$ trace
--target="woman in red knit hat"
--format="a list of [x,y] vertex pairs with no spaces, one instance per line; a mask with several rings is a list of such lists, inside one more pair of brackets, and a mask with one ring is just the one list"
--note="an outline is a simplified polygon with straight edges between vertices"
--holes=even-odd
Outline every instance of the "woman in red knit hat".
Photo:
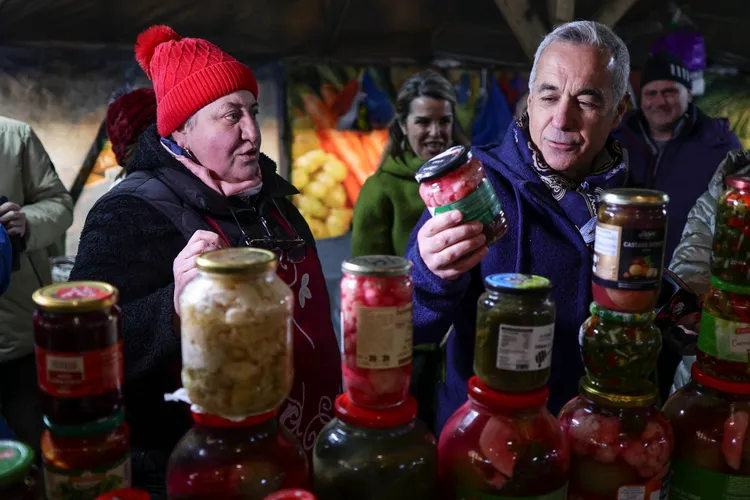
[[258,84],[250,69],[204,39],[182,38],[168,27],[156,26],[139,35],[135,49],[137,60],[153,82],[157,105],[156,124],[142,133],[137,151],[128,165],[128,177],[98,201],[91,210],[82,233],[75,267],[70,275],[73,280],[103,280],[118,287],[124,319],[125,405],[131,432],[134,483],[155,496],[163,495],[166,463],[172,449],[191,424],[182,405],[164,402],[163,395],[179,389],[180,345],[178,297],[188,282],[196,276],[195,256],[212,249],[247,245],[261,239],[266,247],[283,249],[278,273],[291,287],[295,296],[294,335],[295,368],[294,389],[280,412],[280,423],[293,432],[309,452],[319,430],[330,419],[333,400],[340,388],[339,353],[329,314],[328,296],[313,237],[305,220],[287,199],[298,191],[277,174],[275,164],[261,152],[261,134],[258,124]]

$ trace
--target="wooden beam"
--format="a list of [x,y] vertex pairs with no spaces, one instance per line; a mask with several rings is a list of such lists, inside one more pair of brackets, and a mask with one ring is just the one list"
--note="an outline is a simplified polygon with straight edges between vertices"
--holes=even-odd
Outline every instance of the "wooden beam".
[[575,0],[548,0],[548,5],[549,21],[552,28],[559,24],[572,21],[574,17],[575,7]]
[[539,44],[547,32],[543,24],[539,18],[532,10],[530,4],[530,0],[495,0],[496,4],[502,13],[508,24],[528,58],[532,60]]
[[603,24],[613,27],[617,24],[624,15],[638,0],[605,0],[594,16],[594,20]]

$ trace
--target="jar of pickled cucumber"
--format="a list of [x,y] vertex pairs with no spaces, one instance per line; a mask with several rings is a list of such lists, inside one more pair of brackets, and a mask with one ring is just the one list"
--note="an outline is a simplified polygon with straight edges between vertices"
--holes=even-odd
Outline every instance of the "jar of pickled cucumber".
[[750,288],[725,282],[714,275],[711,282],[711,287],[704,301],[698,340],[697,361],[702,371],[711,376],[733,382],[750,382],[750,320]]
[[711,274],[728,283],[750,286],[750,177],[736,176],[728,176],[725,181],[726,189],[718,200],[711,260]]
[[474,370],[479,379],[491,389],[507,392],[521,392],[538,390],[546,385],[550,373],[555,321],[555,305],[550,296],[551,284],[549,280],[540,276],[517,274],[493,274],[485,279],[486,292],[480,297],[478,304],[476,341],[475,345]]
[[654,312],[642,313],[625,313],[608,310],[592,302],[590,309],[592,315],[581,326],[579,338],[587,374],[592,386],[604,392],[629,393],[638,393],[648,389],[650,385],[648,378],[655,369],[662,343],[661,332],[653,323],[655,316]]

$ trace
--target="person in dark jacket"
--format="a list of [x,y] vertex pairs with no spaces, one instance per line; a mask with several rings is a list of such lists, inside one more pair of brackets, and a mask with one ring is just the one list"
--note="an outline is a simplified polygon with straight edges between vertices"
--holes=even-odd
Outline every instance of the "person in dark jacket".
[[675,249],[680,240],[689,212],[700,196],[704,193],[719,165],[731,150],[743,148],[735,134],[730,130],[728,120],[709,118],[693,103],[690,74],[682,61],[673,54],[664,51],[650,56],[644,66],[641,79],[641,107],[628,113],[614,135],[628,152],[630,169],[628,185],[634,187],[643,187],[666,192],[670,198],[668,207],[669,219],[665,250],[665,265],[669,264]]
[[629,56],[625,43],[607,26],[590,21],[578,21],[559,26],[544,39],[537,50],[530,78],[527,114],[512,124],[502,144],[473,148],[474,157],[480,160],[508,218],[510,228],[504,238],[487,248],[480,223],[461,223],[462,214],[455,210],[433,217],[426,211],[411,238],[406,256],[414,262],[414,342],[437,342],[452,323],[456,328],[447,341],[447,378],[440,391],[436,428],[439,433],[452,413],[467,399],[467,381],[473,374],[477,301],[484,288],[483,279],[490,274],[507,272],[536,274],[549,278],[553,285],[552,297],[558,303],[551,366],[549,409],[554,413],[577,394],[579,378],[584,374],[578,346],[578,328],[589,315],[594,231],[598,198],[602,190],[624,185],[627,169],[622,150],[609,134],[619,123],[626,109]]
[[139,35],[136,46],[136,58],[155,85],[158,121],[141,135],[137,152],[127,165],[128,177],[99,200],[87,216],[71,280],[103,280],[119,288],[123,319],[123,343],[125,363],[124,395],[127,421],[130,425],[134,484],[152,493],[152,498],[163,498],[166,463],[174,446],[191,425],[186,405],[164,402],[164,395],[180,388],[180,324],[178,300],[182,290],[196,275],[195,258],[206,251],[232,246],[262,246],[280,252],[278,273],[294,292],[294,387],[279,411],[279,422],[298,437],[309,454],[319,430],[331,419],[334,399],[340,390],[340,357],[329,314],[320,313],[329,309],[328,296],[313,237],[304,219],[287,198],[298,191],[278,175],[274,163],[260,152],[261,136],[258,124],[258,85],[251,70],[206,40],[180,37],[168,27],[156,26]]

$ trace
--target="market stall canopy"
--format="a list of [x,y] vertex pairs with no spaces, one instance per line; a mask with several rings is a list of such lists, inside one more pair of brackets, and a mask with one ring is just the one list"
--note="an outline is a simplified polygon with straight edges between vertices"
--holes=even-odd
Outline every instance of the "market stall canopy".
[[115,47],[130,51],[138,32],[153,24],[168,24],[185,36],[205,37],[238,56],[271,59],[292,56],[354,60],[422,61],[437,58],[449,58],[482,64],[527,64],[529,52],[554,22],[574,18],[600,19],[615,25],[630,47],[636,67],[644,59],[652,42],[665,31],[677,8],[686,15],[704,35],[708,43],[709,57],[750,66],[750,46],[739,36],[750,17],[750,3],[733,0],[703,0],[664,2],[648,2],[641,0],[215,0],[208,2],[177,0],[0,0],[0,46]]

